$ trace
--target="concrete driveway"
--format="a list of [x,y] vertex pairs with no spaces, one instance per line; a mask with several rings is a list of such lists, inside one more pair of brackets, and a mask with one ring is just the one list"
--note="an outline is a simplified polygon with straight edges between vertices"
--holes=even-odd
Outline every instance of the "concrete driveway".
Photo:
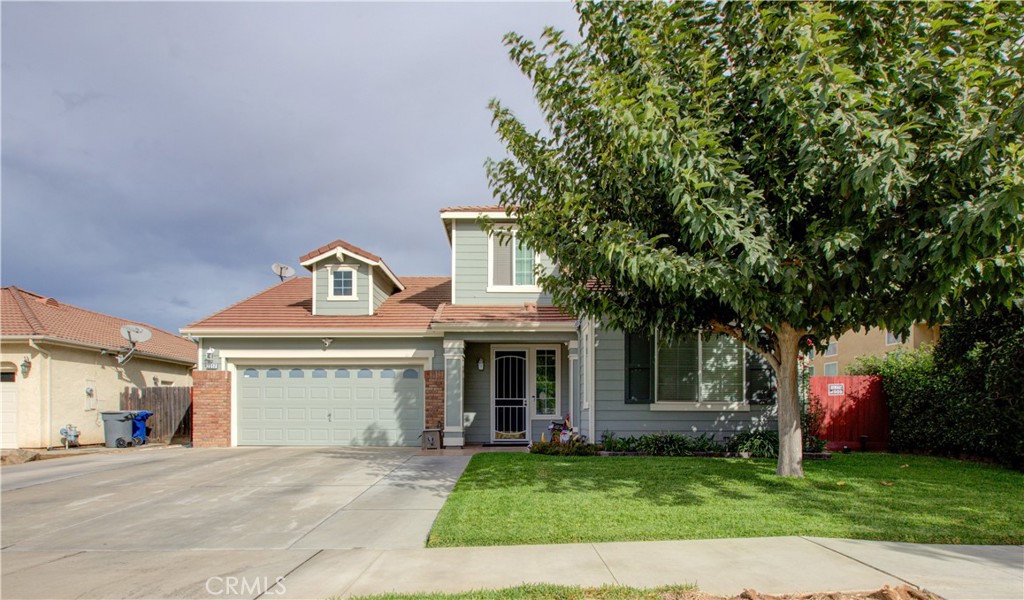
[[275,578],[286,576],[325,550],[421,548],[436,516],[469,459],[462,456],[418,456],[410,449],[318,448],[152,449],[7,466],[0,473],[2,568],[2,598],[135,597],[273,597]]

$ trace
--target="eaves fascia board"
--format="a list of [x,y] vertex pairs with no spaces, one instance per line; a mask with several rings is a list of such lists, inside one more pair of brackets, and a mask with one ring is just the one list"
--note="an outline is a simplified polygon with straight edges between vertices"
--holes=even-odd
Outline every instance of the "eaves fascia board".
[[[111,353],[124,352],[131,348],[127,345],[123,346],[109,346],[93,344],[49,336],[0,336],[0,342],[41,342],[53,346],[99,351],[106,351]],[[197,361],[181,359],[137,350],[133,356],[146,359],[182,365],[195,366]]]
[[193,328],[181,330],[182,335],[187,335],[198,338],[254,338],[258,337],[277,338],[317,338],[330,337],[337,338],[360,337],[364,338],[371,337],[385,338],[404,337],[441,337],[428,329],[279,329],[205,329]]
[[503,211],[448,211],[440,213],[442,220],[461,220],[476,219],[481,217],[485,217],[495,219],[515,219],[515,213],[510,215]]

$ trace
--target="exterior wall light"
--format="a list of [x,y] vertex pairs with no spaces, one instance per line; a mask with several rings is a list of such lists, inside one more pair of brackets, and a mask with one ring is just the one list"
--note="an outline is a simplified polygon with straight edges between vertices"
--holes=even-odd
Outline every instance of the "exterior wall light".
[[483,358],[479,358],[477,362],[477,368],[480,372],[484,370],[484,362]]
[[20,366],[21,374],[23,378],[28,376],[32,365],[31,360],[29,356],[25,356]]

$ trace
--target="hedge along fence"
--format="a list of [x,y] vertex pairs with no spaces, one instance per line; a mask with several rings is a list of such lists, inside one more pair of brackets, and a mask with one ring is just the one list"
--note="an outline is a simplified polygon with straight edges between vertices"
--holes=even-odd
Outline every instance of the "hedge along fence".
[[914,352],[891,353],[884,358],[870,357],[861,360],[851,371],[857,374],[881,375],[888,400],[891,427],[890,441],[894,451],[920,451],[939,454],[990,458],[1016,468],[1024,468],[1024,312],[1018,309],[997,311],[980,316],[962,315],[943,328],[936,349],[924,348]]

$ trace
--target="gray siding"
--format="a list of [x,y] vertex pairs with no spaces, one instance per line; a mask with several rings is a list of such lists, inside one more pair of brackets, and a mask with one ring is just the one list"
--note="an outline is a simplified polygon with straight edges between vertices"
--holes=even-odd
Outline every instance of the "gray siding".
[[[343,338],[339,337],[334,339],[328,351],[323,353],[323,359],[330,360],[330,350],[358,350],[365,351],[367,357],[373,357],[375,351],[384,350],[409,349],[434,351],[432,370],[444,370],[444,362],[442,338]],[[203,340],[203,346],[216,348],[218,352],[234,350],[262,350],[270,352],[277,350],[318,350],[322,348],[320,337],[314,338],[208,338]],[[353,362],[353,359],[337,359],[338,363]],[[272,358],[261,362],[269,364]]]
[[705,433],[714,434],[719,441],[752,427],[777,428],[775,406],[750,405],[750,411],[676,411],[664,412],[652,411],[649,404],[625,404],[624,349],[624,335],[620,332],[599,327],[596,337],[598,344],[595,350],[595,388],[596,404],[594,440],[599,442],[604,431],[613,432],[619,437],[666,431],[696,435]]
[[388,297],[394,288],[391,280],[377,269],[372,270],[373,275],[372,279],[373,289],[373,311],[376,312],[379,307]]
[[[475,220],[455,220],[453,224],[453,233],[455,240],[455,249],[453,304],[521,304],[525,302],[536,302],[540,304],[551,304],[550,296],[544,293],[532,292],[488,292],[488,235]],[[544,266],[550,268],[550,263],[545,261]]]
[[[369,279],[370,267],[366,264],[347,257],[343,262],[334,257],[329,257],[316,264],[316,286],[314,298],[316,305],[316,314],[320,315],[341,316],[369,315],[370,292],[371,286]],[[328,295],[330,283],[330,266],[344,264],[356,268],[356,300],[329,300]]]
[[[468,343],[465,352],[464,407],[464,421],[466,441],[470,443],[491,443],[491,411],[492,343]],[[562,345],[560,352],[559,370],[560,382],[560,414],[549,419],[531,419],[531,434],[533,440],[539,440],[542,433],[549,438],[548,427],[551,419],[564,417],[565,413],[570,411],[571,401],[569,397],[569,363],[566,346]],[[484,359],[484,370],[478,370],[477,365],[480,359]]]

